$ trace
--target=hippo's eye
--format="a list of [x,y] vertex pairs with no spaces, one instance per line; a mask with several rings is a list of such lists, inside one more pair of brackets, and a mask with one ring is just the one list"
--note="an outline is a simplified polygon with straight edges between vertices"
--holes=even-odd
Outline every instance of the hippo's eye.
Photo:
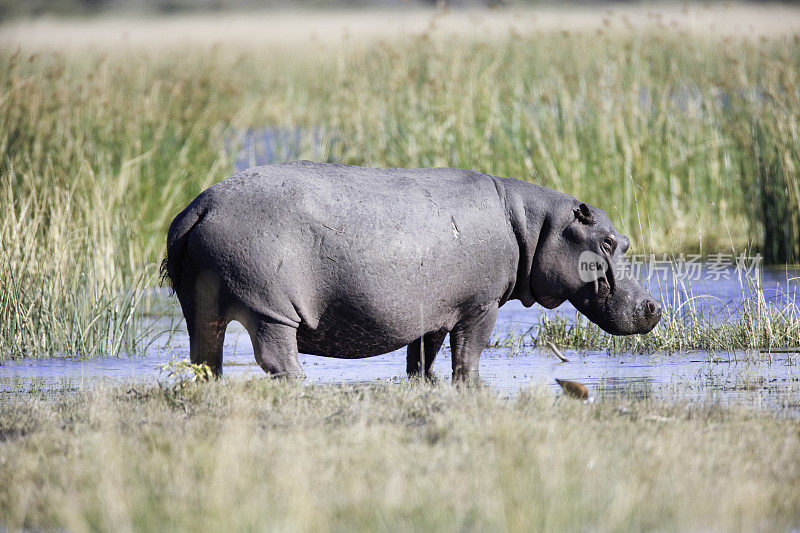
[[610,235],[604,238],[603,246],[608,253],[613,254],[617,244],[616,239]]

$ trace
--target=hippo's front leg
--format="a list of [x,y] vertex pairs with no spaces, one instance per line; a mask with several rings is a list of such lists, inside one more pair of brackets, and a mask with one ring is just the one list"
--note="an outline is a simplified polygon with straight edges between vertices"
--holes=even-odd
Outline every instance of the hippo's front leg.
[[479,359],[491,336],[495,323],[498,310],[498,303],[494,302],[479,310],[474,314],[464,318],[456,324],[450,334],[452,355],[453,383],[474,383],[478,381],[479,375]]
[[267,374],[275,377],[303,379],[305,375],[299,363],[297,343],[297,329],[287,325],[277,323],[266,319],[256,320],[249,329],[248,327],[253,345],[255,358],[258,363]]

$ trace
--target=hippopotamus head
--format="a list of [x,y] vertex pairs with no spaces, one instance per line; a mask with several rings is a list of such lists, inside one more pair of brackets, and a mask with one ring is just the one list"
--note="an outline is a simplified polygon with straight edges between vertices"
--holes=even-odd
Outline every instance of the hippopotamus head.
[[617,231],[604,211],[570,198],[569,202],[551,211],[540,233],[531,271],[531,291],[536,302],[548,308],[553,308],[568,300],[583,314],[608,333],[622,335],[648,333],[661,318],[661,306],[635,277],[630,264],[624,257],[630,243],[628,238]]

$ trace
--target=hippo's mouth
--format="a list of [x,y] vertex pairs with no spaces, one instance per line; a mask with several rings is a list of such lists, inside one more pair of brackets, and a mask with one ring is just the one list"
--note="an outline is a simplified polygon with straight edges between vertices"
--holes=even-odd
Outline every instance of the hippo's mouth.
[[621,335],[644,334],[652,330],[661,318],[661,305],[652,298],[637,281],[626,280],[617,280],[613,291],[601,282],[599,286],[599,290],[595,290],[595,284],[589,284],[577,295],[569,300],[576,309],[605,331],[614,335]]

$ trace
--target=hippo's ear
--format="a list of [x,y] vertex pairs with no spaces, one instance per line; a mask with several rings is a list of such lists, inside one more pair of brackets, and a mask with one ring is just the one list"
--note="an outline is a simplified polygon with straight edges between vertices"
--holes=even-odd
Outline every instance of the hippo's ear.
[[595,225],[595,219],[588,205],[582,202],[578,207],[574,209],[575,216],[577,220],[584,224],[589,225]]

